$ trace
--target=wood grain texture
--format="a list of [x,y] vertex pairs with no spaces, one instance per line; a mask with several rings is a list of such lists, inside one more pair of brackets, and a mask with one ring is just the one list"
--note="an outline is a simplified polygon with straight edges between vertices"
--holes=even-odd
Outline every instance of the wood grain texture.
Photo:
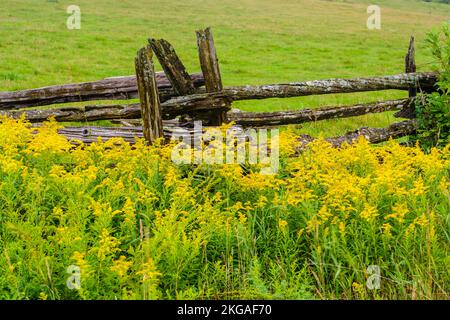
[[[378,143],[402,137],[414,134],[417,128],[417,121],[413,119],[392,124],[385,128],[372,128],[364,127],[354,131],[349,132],[341,136],[324,139],[329,142],[330,142],[333,147],[340,147],[346,144],[351,144],[358,140],[361,136],[371,143]],[[301,135],[298,139],[300,144],[296,149],[297,153],[301,153],[307,146],[311,142],[315,140],[314,137],[307,135]]]
[[200,64],[205,81],[206,92],[214,92],[221,91],[223,88],[219,65],[219,61],[217,55],[212,32],[209,27],[203,30],[196,30],[198,53],[199,51],[199,58]]
[[186,70],[180,58],[179,58],[171,44],[167,41],[163,39],[148,39],[149,43],[158,60],[164,71],[174,90],[177,95],[186,95],[191,94],[195,92],[195,87],[192,79]]
[[[412,73],[416,72],[415,55],[414,38],[415,37],[411,36],[409,45],[407,53],[405,57],[405,73]],[[416,117],[415,108],[415,103],[410,103],[401,110],[394,115],[395,117],[412,119]],[[413,98],[417,96],[417,85],[414,84],[409,86],[408,91],[409,98]],[[425,90],[428,91],[430,90]]]
[[[69,126],[58,129],[58,133],[64,136],[69,140],[75,143],[79,143],[80,142],[88,144],[99,141],[99,139],[104,142],[114,138],[121,138],[126,142],[133,144],[137,141],[135,140],[144,138],[143,130],[142,126],[107,127],[91,126],[73,127]],[[164,135],[165,141],[169,141],[175,131],[180,136],[181,132],[179,127],[168,126],[164,127]],[[184,128],[183,133],[189,130],[189,134],[194,134],[194,129]],[[33,132],[37,134],[37,131]]]
[[[199,56],[199,60],[205,82],[205,87],[207,92],[220,92],[223,88],[223,87],[217,54],[211,29],[209,27],[204,30],[200,30],[196,31],[197,39],[197,44]],[[231,107],[231,103],[226,103],[226,105],[223,109],[207,111],[200,117],[205,119],[202,121],[208,125],[219,126],[227,120],[226,113]]]
[[[410,99],[401,99],[397,100],[382,101],[363,104],[358,104],[350,106],[333,106],[309,109],[269,112],[253,112],[231,111],[226,114],[228,123],[232,121],[239,125],[246,127],[251,126],[269,126],[293,124],[316,121],[335,118],[343,118],[357,116],[370,113],[378,113],[388,111],[401,110],[414,101]],[[28,110],[0,112],[1,115],[5,115],[17,119],[23,116],[29,121],[33,123],[42,122],[47,120],[51,117],[60,122],[80,122],[100,120],[129,119],[136,119],[141,117],[140,104],[128,104],[130,105],[88,106],[84,107],[38,110]],[[203,120],[207,122],[208,119],[201,119],[202,114],[195,112],[205,108],[208,110],[215,108],[220,111],[229,104],[218,98],[217,101],[208,101],[192,102],[188,105],[184,105],[173,103],[168,104],[167,102],[161,104],[163,119],[172,119],[178,114],[187,114],[191,113],[191,120]]]
[[[116,105],[93,105],[82,107],[69,107],[49,109],[21,110],[0,111],[0,115],[5,115],[17,119],[23,116],[29,121],[33,123],[45,121],[52,117],[59,122],[70,122],[81,121],[79,122],[102,120],[125,119],[133,119],[141,117],[141,111],[140,104],[118,104]],[[178,102],[177,100],[167,101],[160,104],[161,108],[161,115],[163,119],[172,119],[181,114],[188,114],[197,119],[201,119],[198,115],[198,111],[216,109],[221,109],[229,105],[223,99],[219,99],[207,98],[209,99],[196,100],[194,99],[187,102]]]
[[437,81],[438,74],[433,72],[426,73],[414,73],[362,78],[317,80],[301,82],[296,82],[284,84],[259,85],[255,86],[234,86],[224,87],[222,91],[218,92],[207,92],[175,97],[168,100],[171,104],[177,104],[188,105],[193,102],[208,99],[225,99],[231,101],[258,99],[279,98],[296,97],[314,95],[345,93],[388,90],[408,90],[411,85],[416,85],[426,88],[432,88]]
[[286,111],[268,112],[230,112],[227,114],[228,120],[245,127],[259,127],[283,125],[317,121],[321,120],[337,118],[344,118],[363,115],[370,113],[378,113],[387,111],[400,110],[410,103],[410,99],[402,99],[398,100],[383,101],[349,106],[327,107],[308,109]]
[[161,108],[159,99],[158,88],[156,81],[156,76],[152,59],[152,51],[149,45],[139,50],[135,62],[137,83],[140,100],[140,105],[143,127],[143,133],[146,140],[150,145],[160,138],[163,137],[163,130],[161,112]]
[[[415,45],[414,47],[415,40],[413,36],[411,36],[407,54],[406,53],[405,60],[405,73],[414,73],[416,72],[415,53]],[[409,92],[409,96],[412,97],[416,96],[417,90],[415,86],[410,86]]]
[[[158,90],[160,94],[160,101],[170,101],[169,105],[183,105],[195,110],[195,102],[204,99],[226,99],[227,101],[253,99],[279,98],[312,95],[396,89],[408,91],[411,85],[418,85],[423,89],[432,90],[437,80],[437,73],[415,73],[381,77],[346,79],[335,79],[256,86],[242,86],[226,87],[220,92],[208,93],[197,88],[198,93],[193,95],[177,97],[167,79],[161,73],[157,73]],[[0,110],[7,110],[58,103],[77,102],[82,101],[112,99],[126,99],[138,97],[137,93],[136,76],[105,79],[97,82],[56,86],[12,92],[0,92]],[[203,75],[196,73],[193,77],[195,85],[201,87],[204,83]]]
[[408,90],[410,86],[415,84],[425,87],[432,87],[437,81],[437,73],[430,72],[428,73],[415,73],[373,77],[346,79],[335,79],[319,80],[282,84],[251,86],[225,87],[222,92],[215,94],[209,94],[209,96],[216,96],[227,97],[232,100],[262,99],[271,98],[279,98],[342,93],[388,90],[394,89],[399,90]]
[[[17,109],[35,106],[41,106],[54,104],[98,100],[124,100],[138,98],[136,76],[124,76],[120,77],[107,78],[99,81],[60,85],[24,90],[9,92],[0,92],[0,110],[6,110]],[[158,72],[156,75],[161,102],[167,100],[177,95],[169,81],[163,72]],[[204,85],[203,75],[200,73],[190,75],[196,88],[200,87]]]

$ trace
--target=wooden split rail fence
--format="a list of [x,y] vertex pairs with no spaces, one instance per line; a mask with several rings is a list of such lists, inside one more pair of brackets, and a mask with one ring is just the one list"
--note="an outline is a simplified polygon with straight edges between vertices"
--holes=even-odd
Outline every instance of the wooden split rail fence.
[[[194,120],[201,120],[205,126],[219,126],[224,123],[232,121],[239,127],[265,127],[292,124],[336,118],[343,118],[389,111],[398,111],[395,116],[408,119],[385,128],[363,128],[328,140],[338,147],[344,142],[350,142],[362,135],[374,143],[413,134],[416,128],[414,105],[414,98],[418,91],[433,92],[439,74],[432,72],[417,73],[414,58],[414,40],[412,36],[405,60],[405,73],[387,76],[346,79],[333,79],[250,86],[252,85],[223,87],[217,55],[211,30],[207,28],[196,32],[201,73],[189,74],[171,44],[163,39],[149,39],[148,45],[138,51],[135,61],[136,76],[115,77],[93,82],[53,86],[35,89],[10,92],[0,92],[0,114],[16,118],[23,117],[33,123],[40,123],[53,116],[58,122],[86,122],[100,120],[108,120],[124,124],[134,124],[138,118],[141,126],[101,127],[95,126],[73,127],[64,127],[58,132],[72,140],[89,143],[101,138],[121,137],[128,142],[134,142],[137,137],[143,137],[150,143],[164,136],[168,139],[178,127],[191,128]],[[373,91],[381,90],[404,90],[409,92],[409,98],[360,104],[349,106],[336,106],[290,111],[264,112],[245,112],[231,108],[233,101],[254,99],[282,98],[315,95]],[[99,100],[127,100],[139,98],[140,103],[100,105],[90,105],[82,107],[42,108],[47,105]],[[154,72],[154,57],[157,58],[164,71]],[[306,143],[313,140],[311,136],[304,135],[299,139]]]

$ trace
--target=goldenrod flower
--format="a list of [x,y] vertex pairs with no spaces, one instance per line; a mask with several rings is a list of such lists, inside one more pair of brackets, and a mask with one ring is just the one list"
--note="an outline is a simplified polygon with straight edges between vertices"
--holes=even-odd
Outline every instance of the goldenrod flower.
[[285,220],[281,219],[279,219],[278,224],[280,230],[285,231],[288,224],[289,223]]
[[372,206],[365,202],[363,211],[360,213],[360,217],[366,220],[371,221],[375,219],[379,214],[376,207]]
[[142,281],[144,282],[152,280],[155,280],[162,275],[157,269],[154,260],[150,257],[142,266],[141,270],[137,272],[138,275],[142,275]]
[[424,194],[428,189],[429,188],[424,185],[424,182],[422,178],[419,178],[413,182],[414,187],[415,188],[411,189],[411,193],[416,196],[420,196]]
[[100,236],[99,246],[97,251],[97,255],[100,260],[104,260],[107,256],[116,252],[119,251],[118,247],[120,243],[120,241],[116,238],[110,235],[109,231],[107,229],[103,229]]
[[382,225],[382,229],[383,233],[386,237],[390,237],[392,236],[391,229],[392,231],[392,227],[389,223],[385,223]]
[[124,277],[127,273],[133,262],[127,261],[125,256],[120,256],[118,260],[114,260],[113,263],[113,267],[112,265],[110,269],[114,272],[117,273],[120,278]]
[[403,223],[406,215],[409,212],[406,204],[402,203],[398,203],[393,206],[391,214],[386,215],[385,219],[391,219],[391,218],[396,220],[400,223]]
[[338,229],[339,227],[339,231],[342,236],[345,236],[346,232],[346,228],[345,223],[341,221],[339,224]]

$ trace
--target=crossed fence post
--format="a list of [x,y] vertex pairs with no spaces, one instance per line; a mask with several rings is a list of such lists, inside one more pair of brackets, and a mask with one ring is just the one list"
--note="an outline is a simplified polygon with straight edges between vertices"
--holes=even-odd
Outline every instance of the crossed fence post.
[[[154,143],[156,139],[163,137],[162,113],[152,58],[154,53],[157,58],[174,90],[175,94],[179,96],[187,96],[198,93],[193,81],[171,44],[163,39],[155,39],[151,38],[148,46],[138,51],[138,55],[136,59],[136,71],[141,110],[143,125],[144,136],[149,144]],[[211,29],[207,29],[197,31],[197,43],[199,55],[199,59],[205,82],[206,93],[219,92],[223,89],[220,71]],[[211,110],[196,110],[196,117],[203,120],[208,125],[218,126],[227,121],[226,112],[231,108],[231,103],[224,99],[221,104],[225,107],[219,109],[215,108],[211,108]]]

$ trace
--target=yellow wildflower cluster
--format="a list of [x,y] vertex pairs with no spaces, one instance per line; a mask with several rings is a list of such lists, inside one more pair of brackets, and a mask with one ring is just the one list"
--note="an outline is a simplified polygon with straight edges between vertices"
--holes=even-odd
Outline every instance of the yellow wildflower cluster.
[[[52,120],[37,131],[24,121],[0,118],[0,296],[34,299],[67,298],[93,299],[140,298],[266,298],[270,297],[309,298],[317,294],[334,297],[339,293],[344,297],[369,294],[363,289],[364,275],[357,276],[369,264],[382,264],[383,274],[394,278],[401,274],[407,277],[406,283],[413,283],[426,270],[422,286],[434,281],[424,292],[443,295],[448,256],[449,168],[450,163],[449,148],[424,153],[419,146],[405,147],[393,141],[375,147],[363,139],[337,149],[320,138],[296,155],[296,135],[290,129],[280,134],[280,165],[277,173],[263,175],[258,166],[243,164],[176,164],[171,159],[173,144],[163,145],[161,141],[149,147],[140,139],[132,146],[120,139],[75,146],[57,133],[58,125]],[[66,290],[67,269],[71,264],[81,268],[82,290]],[[393,282],[388,283],[387,295],[409,291]],[[330,282],[338,286],[327,291]]]

